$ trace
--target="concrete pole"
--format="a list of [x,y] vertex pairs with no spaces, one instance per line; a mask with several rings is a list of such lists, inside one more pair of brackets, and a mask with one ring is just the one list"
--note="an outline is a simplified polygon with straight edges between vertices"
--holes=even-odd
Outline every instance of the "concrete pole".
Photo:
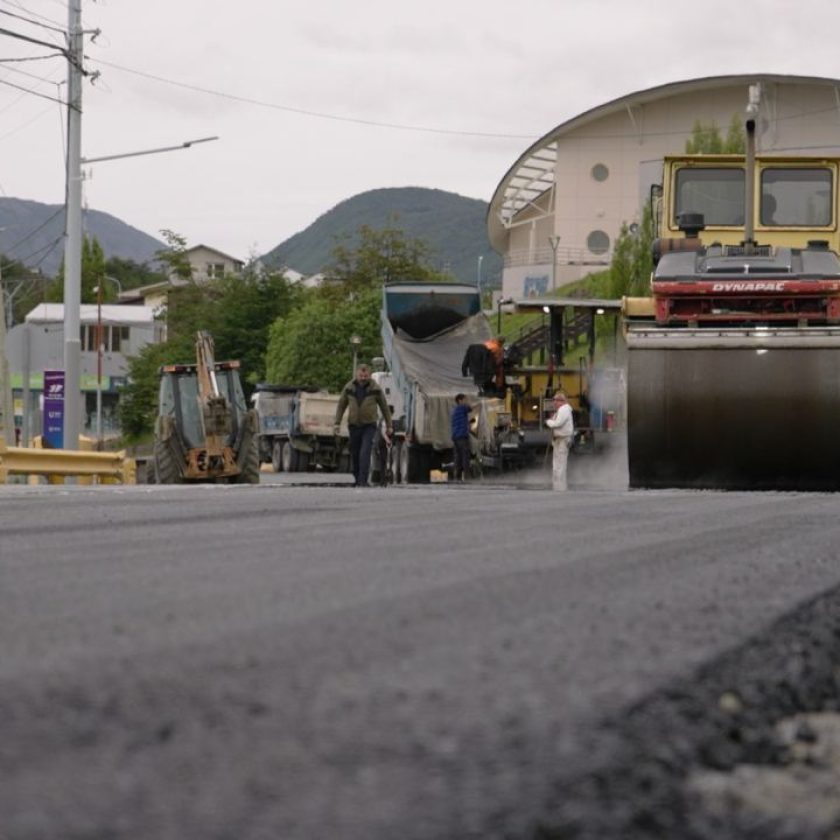
[[77,450],[79,445],[81,410],[81,353],[80,330],[82,227],[81,221],[82,205],[81,138],[83,39],[81,9],[81,0],[69,0],[68,34],[69,40],[68,83],[68,134],[64,297],[64,359],[65,381],[64,410],[64,449]]
[[3,428],[3,437],[6,445],[13,446],[15,442],[14,437],[14,409],[8,362],[5,349],[6,335],[6,313],[5,292],[2,281],[2,267],[0,267],[0,412],[2,412]]
[[23,363],[22,367],[23,383],[23,410],[21,444],[24,448],[29,445],[30,437],[31,420],[30,363],[30,326],[28,322],[24,321],[23,330]]

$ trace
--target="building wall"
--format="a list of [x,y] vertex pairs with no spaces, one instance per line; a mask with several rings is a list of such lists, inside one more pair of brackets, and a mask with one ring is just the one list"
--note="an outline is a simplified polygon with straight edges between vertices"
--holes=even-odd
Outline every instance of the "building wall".
[[197,246],[187,251],[187,256],[193,271],[193,280],[200,283],[207,282],[212,279],[219,279],[223,276],[230,274],[237,275],[241,273],[243,265],[241,261],[235,260],[220,252],[205,246]]
[[[724,138],[734,115],[743,116],[748,94],[747,83],[671,95],[603,116],[557,137],[553,215],[532,224],[520,224],[535,214],[532,207],[519,213],[508,233],[502,294],[517,297],[526,294],[527,277],[551,273],[550,235],[560,237],[556,275],[557,285],[605,268],[623,223],[638,223],[652,183],[660,183],[662,156],[683,153],[695,122],[715,123]],[[759,153],[828,155],[840,153],[840,111],[833,87],[826,85],[764,83],[756,144]],[[599,238],[608,247],[604,252],[591,248]],[[521,256],[529,248],[535,256],[524,265]]]

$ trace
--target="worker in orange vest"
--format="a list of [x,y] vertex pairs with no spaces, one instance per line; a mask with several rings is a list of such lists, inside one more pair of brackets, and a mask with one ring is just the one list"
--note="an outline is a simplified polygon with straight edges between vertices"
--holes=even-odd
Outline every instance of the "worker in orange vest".
[[492,354],[495,364],[495,386],[500,395],[504,393],[505,380],[504,371],[504,348],[505,338],[502,336],[485,340],[484,345]]

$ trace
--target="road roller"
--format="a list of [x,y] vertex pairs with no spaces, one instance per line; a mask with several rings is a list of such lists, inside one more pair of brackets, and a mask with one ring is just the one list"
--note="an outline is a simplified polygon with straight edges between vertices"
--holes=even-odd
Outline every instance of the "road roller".
[[687,488],[731,490],[832,491],[840,490],[840,260],[838,256],[838,158],[755,157],[754,119],[746,119],[746,154],[665,158],[659,208],[659,239],[655,241],[651,297],[624,300],[624,328],[628,352],[627,389],[629,484],[636,488]]

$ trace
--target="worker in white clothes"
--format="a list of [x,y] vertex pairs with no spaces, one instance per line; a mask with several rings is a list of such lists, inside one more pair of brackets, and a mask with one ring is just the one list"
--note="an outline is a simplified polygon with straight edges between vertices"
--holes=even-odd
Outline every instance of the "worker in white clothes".
[[568,452],[572,442],[574,433],[574,424],[572,410],[563,391],[558,391],[554,394],[553,401],[555,412],[545,423],[552,431],[553,458],[552,471],[552,486],[554,491],[567,491],[567,464]]

